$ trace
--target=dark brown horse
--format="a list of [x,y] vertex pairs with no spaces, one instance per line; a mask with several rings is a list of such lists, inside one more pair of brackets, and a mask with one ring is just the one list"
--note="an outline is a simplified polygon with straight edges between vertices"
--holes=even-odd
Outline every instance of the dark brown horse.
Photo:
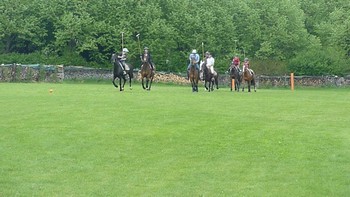
[[204,61],[201,65],[201,69],[203,73],[204,83],[205,89],[210,92],[214,90],[214,84],[216,87],[216,89],[219,89],[218,84],[218,74],[215,75],[211,73],[208,67],[207,67],[205,62]]
[[113,78],[112,82],[115,87],[118,88],[118,86],[115,82],[116,78],[119,78],[119,85],[120,91],[122,91],[124,90],[124,86],[126,81],[126,75],[128,75],[129,79],[129,83],[130,89],[132,89],[131,80],[133,77],[133,66],[130,64],[125,63],[125,70],[126,74],[123,73],[123,70],[121,66],[121,62],[117,61],[119,60],[114,60],[113,63]]
[[[151,69],[151,66],[148,60],[148,53],[145,53],[143,56],[141,68],[141,75],[142,85],[143,89],[148,90],[152,89],[151,88],[152,83],[155,73],[155,68]],[[144,79],[146,79],[146,84],[144,84]]]
[[[242,83],[242,72],[239,71],[238,67],[236,67],[236,66],[232,64],[229,69],[229,71],[231,82],[231,84],[233,79],[234,80],[235,80],[234,86],[234,90],[239,92],[241,81]],[[232,84],[231,85],[231,91],[233,90],[232,88]]]
[[245,66],[243,66],[242,87],[242,91],[244,91],[244,86],[246,82],[248,85],[248,92],[251,92],[251,85],[255,86],[254,87],[254,91],[256,92],[255,79],[255,75],[254,71],[250,69]]
[[189,78],[191,82],[192,88],[192,92],[198,92],[198,87],[199,75],[199,71],[196,67],[196,63],[195,59],[192,59],[190,68],[189,73]]

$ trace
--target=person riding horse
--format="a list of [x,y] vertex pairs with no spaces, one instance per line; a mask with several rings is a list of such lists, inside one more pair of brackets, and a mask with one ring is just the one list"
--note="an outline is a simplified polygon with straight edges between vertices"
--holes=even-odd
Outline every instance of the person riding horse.
[[243,67],[247,69],[248,69],[249,72],[253,75],[254,74],[253,70],[250,69],[249,66],[250,65],[249,60],[250,59],[246,58],[244,60]]
[[235,68],[237,68],[240,73],[241,71],[239,67],[240,65],[240,60],[238,56],[236,55],[232,60],[231,66],[232,65],[237,67]]
[[206,55],[206,59],[205,62],[206,60],[206,65],[209,70],[212,75],[213,73],[213,76],[217,75],[216,71],[214,70],[214,66],[215,60],[212,56],[210,52],[207,51],[205,54]]
[[150,55],[149,49],[148,47],[144,47],[144,54],[143,52],[142,56],[140,56],[142,62],[145,56],[146,53],[147,55],[147,60],[146,60],[149,64],[151,68],[151,70],[154,70],[154,66],[151,54]]
[[196,50],[197,49],[193,49],[191,54],[189,56],[190,63],[188,64],[187,71],[187,79],[189,79],[189,72],[191,65],[191,64],[195,64],[196,69],[199,71],[199,65],[200,57]]
[[255,74],[253,70],[249,68],[249,59],[247,58],[246,57],[243,66],[242,83],[242,91],[244,91],[244,84],[247,83],[248,87],[248,92],[250,92],[250,86],[252,85],[254,86],[254,90],[256,93],[255,80]]
[[123,74],[126,75],[126,71],[125,71],[127,66],[125,62],[127,58],[127,53],[129,52],[127,48],[123,48],[121,54],[120,52],[117,56],[114,54],[112,54],[112,61],[116,61],[117,60],[123,71]]

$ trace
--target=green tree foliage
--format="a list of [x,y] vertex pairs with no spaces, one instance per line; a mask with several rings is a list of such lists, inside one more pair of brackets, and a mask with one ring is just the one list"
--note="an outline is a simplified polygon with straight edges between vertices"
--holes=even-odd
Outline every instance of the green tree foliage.
[[[235,0],[124,0],[49,0],[1,0],[0,6],[0,60],[6,63],[25,61],[32,55],[32,61],[36,60],[42,63],[50,63],[104,67],[111,67],[109,60],[112,53],[120,51],[122,47],[126,47],[130,50],[129,61],[138,67],[140,63],[139,56],[144,46],[149,47],[158,70],[184,72],[188,62],[187,58],[192,49],[197,49],[203,57],[204,51],[210,51],[216,59],[216,67],[219,72],[225,71],[234,55],[238,55],[242,58],[247,57],[253,60],[253,67],[263,66],[262,72],[273,71],[269,74],[275,74],[288,72],[286,63],[290,63],[288,68],[301,74],[340,74],[347,72],[346,65],[349,65],[350,47],[350,18],[348,14],[350,10],[348,0],[327,1],[323,0],[266,0],[262,1],[254,0],[239,1]],[[140,35],[140,41],[135,35]]]

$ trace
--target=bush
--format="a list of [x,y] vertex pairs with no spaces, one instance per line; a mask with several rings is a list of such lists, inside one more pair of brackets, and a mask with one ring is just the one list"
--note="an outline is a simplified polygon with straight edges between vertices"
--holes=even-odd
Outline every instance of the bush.
[[289,62],[289,69],[297,75],[310,75],[314,76],[329,75],[336,75],[343,76],[350,71],[345,66],[350,63],[346,58],[340,51],[335,48],[328,48],[314,47],[312,49],[298,53],[295,58],[291,59]]

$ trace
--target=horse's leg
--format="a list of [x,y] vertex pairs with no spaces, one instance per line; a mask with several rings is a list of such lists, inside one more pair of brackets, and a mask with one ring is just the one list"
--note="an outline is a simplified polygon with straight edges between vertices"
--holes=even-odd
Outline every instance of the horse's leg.
[[194,92],[194,82],[190,76],[191,88],[192,86],[192,92]]
[[151,90],[151,87],[153,80],[154,77],[152,76],[149,81],[149,86],[148,90]]
[[211,78],[208,82],[208,90],[210,93],[211,89]]
[[147,78],[146,76],[146,85],[145,86],[146,90],[148,90],[149,80],[148,76]]
[[125,76],[122,76],[123,81],[122,88],[122,92],[124,89],[124,85],[125,87],[126,80]]
[[251,92],[251,88],[250,90],[251,86],[251,80],[248,80],[248,92]]
[[207,85],[207,81],[205,79],[204,84],[205,90],[208,90]]
[[114,73],[112,82],[115,87],[118,88],[118,86],[115,82],[116,76]]
[[241,87],[242,85],[242,92],[244,92],[245,80],[243,78],[242,82]]
[[211,78],[210,84],[211,83],[210,85],[211,89],[211,91],[214,91],[214,85],[215,81],[214,83],[215,80],[213,75]]
[[256,87],[255,78],[253,78],[252,83],[254,87],[254,92],[256,92]]
[[239,80],[235,81],[235,91],[238,91],[239,93],[239,81],[237,81]]
[[147,89],[146,88],[144,85],[144,78],[145,77],[141,76],[142,80],[142,85],[143,89]]
[[[132,90],[131,77],[132,79],[131,75],[132,76],[129,72],[129,87],[131,91]],[[130,72],[132,71],[128,71]]]
[[122,77],[118,77],[119,79],[119,87],[120,91],[123,91],[122,84]]
[[192,90],[192,92],[196,91],[196,88],[193,80],[191,80]]
[[239,92],[240,91],[240,87],[241,83],[238,78],[237,83],[237,91]]
[[198,83],[199,82],[195,79],[192,79],[192,92],[198,92],[198,87],[197,89]]

